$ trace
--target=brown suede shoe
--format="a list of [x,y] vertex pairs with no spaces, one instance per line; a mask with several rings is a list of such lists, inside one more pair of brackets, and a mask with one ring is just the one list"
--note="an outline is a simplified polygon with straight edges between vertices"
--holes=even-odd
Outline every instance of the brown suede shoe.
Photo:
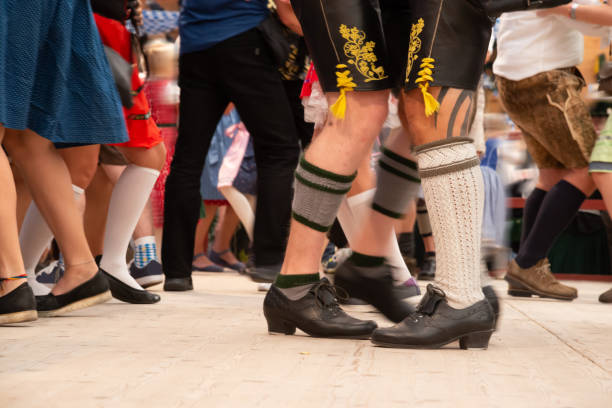
[[512,296],[528,297],[535,295],[545,298],[550,298],[562,300],[574,300],[577,296],[577,289],[562,284],[555,278],[550,270],[550,265],[548,259],[544,258],[535,265],[527,269],[521,268],[513,259],[509,264],[507,274],[505,278],[509,284],[508,294]]
[[612,303],[612,289],[609,290],[600,295],[599,300],[600,302],[605,303]]

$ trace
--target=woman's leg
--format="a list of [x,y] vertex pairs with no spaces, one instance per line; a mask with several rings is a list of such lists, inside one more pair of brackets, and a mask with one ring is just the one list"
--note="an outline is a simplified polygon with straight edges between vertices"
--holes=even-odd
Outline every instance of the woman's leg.
[[212,250],[220,255],[221,259],[231,265],[235,264],[239,262],[235,255],[230,251],[231,240],[235,233],[239,223],[239,219],[236,213],[231,206],[227,206],[222,218],[215,228],[215,238],[212,246]]
[[4,145],[23,175],[37,205],[54,234],[65,259],[66,270],[64,275],[56,284],[52,291],[53,295],[60,295],[66,293],[90,279],[96,274],[98,269],[90,252],[84,232],[82,220],[73,197],[69,172],[64,162],[50,141],[46,140],[30,130],[21,131],[7,130]]
[[194,247],[194,256],[198,256],[193,260],[193,265],[199,268],[202,268],[213,265],[207,255],[207,239],[210,228],[219,207],[215,205],[205,204],[205,218],[200,219],[196,228],[196,233]]
[[[16,191],[10,166],[3,149],[0,148],[0,193],[3,198],[0,202],[0,232],[0,278],[4,279],[20,275],[25,274],[25,270],[21,256],[18,239],[16,213]],[[18,287],[27,280],[23,278],[21,279],[0,281],[0,297],[5,295]],[[0,124],[0,143],[2,142],[4,134],[4,127]]]
[[162,142],[151,148],[117,147],[130,163],[121,174],[114,187],[110,202],[106,227],[103,256],[100,265],[101,269],[134,289],[141,290],[143,289],[130,274],[125,259],[128,246],[137,223],[149,198],[153,186],[165,161],[166,151]]

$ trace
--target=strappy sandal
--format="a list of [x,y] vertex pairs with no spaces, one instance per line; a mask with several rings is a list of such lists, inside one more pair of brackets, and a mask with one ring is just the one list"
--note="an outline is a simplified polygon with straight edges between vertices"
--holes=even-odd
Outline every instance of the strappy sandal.
[[230,252],[230,249],[225,250],[220,252],[215,252],[212,248],[209,252],[209,259],[216,264],[220,265],[224,267],[229,268],[238,272],[243,273],[246,268],[245,264],[241,262],[237,262],[233,264],[230,264],[221,257]]
[[[36,300],[33,292],[26,281],[14,290],[0,297],[0,325],[33,321],[38,318],[36,307]],[[11,280],[24,279],[28,277],[25,273],[21,275],[5,278],[0,278],[0,285],[5,281]]]

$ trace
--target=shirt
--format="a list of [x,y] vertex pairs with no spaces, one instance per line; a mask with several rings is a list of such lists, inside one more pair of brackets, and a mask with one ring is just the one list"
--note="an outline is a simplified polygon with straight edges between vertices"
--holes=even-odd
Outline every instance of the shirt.
[[184,0],[179,19],[179,30],[181,38],[180,54],[205,50],[220,42],[249,30],[259,25],[268,15],[267,0]]
[[566,22],[572,21],[561,16],[552,16],[538,17],[535,10],[502,14],[498,34],[498,53],[493,69],[495,74],[514,81],[521,80],[540,73],[556,69],[576,66],[582,62],[584,51],[584,41],[583,36],[578,30],[571,28]]

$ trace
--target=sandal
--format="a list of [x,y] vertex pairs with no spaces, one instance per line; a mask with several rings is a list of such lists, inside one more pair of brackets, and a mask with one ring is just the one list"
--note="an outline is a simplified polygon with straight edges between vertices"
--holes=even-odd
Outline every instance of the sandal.
[[[35,297],[32,290],[28,284],[25,282],[15,289],[0,298],[0,325],[33,321],[37,319],[36,302]],[[24,279],[28,276],[25,274],[6,278],[0,278],[0,286],[3,281],[10,280]]]
[[[223,272],[224,268],[221,266],[214,264],[203,267],[199,267],[192,263],[192,269],[196,271],[205,272]],[[194,261],[199,258],[207,255],[204,253],[199,253],[195,255],[193,259]]]
[[246,268],[245,264],[241,262],[237,262],[233,264],[230,264],[222,258],[223,255],[229,253],[230,249],[225,250],[220,252],[215,252],[212,248],[209,252],[209,259],[216,264],[220,265],[224,267],[229,268],[242,274]]

